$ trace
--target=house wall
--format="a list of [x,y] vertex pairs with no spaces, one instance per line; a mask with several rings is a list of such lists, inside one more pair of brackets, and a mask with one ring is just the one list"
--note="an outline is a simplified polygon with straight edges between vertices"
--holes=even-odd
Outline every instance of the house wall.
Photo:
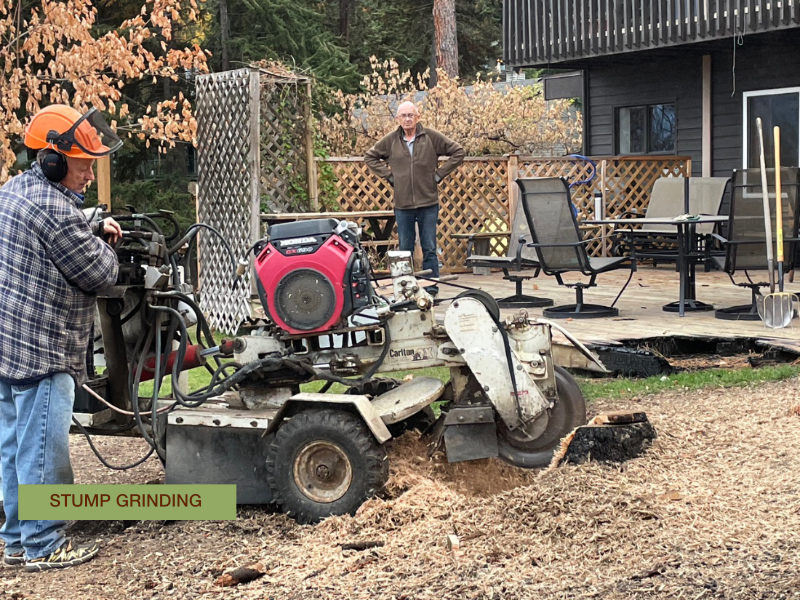
[[734,66],[734,41],[730,40],[712,54],[712,96],[713,114],[712,137],[712,169],[714,175],[729,175],[732,169],[742,167],[743,93],[758,90],[793,87],[800,87],[800,69],[796,67],[800,51],[800,30],[796,29],[792,31],[741,37],[735,48],[735,71]]
[[612,155],[618,152],[615,142],[615,108],[654,103],[675,102],[677,121],[677,154],[692,156],[693,175],[700,175],[702,164],[701,132],[702,122],[702,55],[711,54],[712,61],[712,176],[729,176],[733,168],[740,168],[742,163],[742,94],[747,91],[800,86],[800,70],[794,66],[800,54],[800,29],[745,36],[736,40],[734,57],[734,39],[670,49],[666,51],[630,53],[571,65],[586,68],[587,112],[586,152],[591,155]]
[[635,60],[629,55],[624,58],[618,57],[614,60],[593,62],[587,76],[589,121],[587,152],[591,155],[613,155],[618,153],[615,137],[615,109],[620,107],[662,103],[675,103],[677,127],[678,128],[676,154],[692,156],[693,165],[699,164],[701,156],[701,56],[677,56],[668,58],[648,59],[643,57]]

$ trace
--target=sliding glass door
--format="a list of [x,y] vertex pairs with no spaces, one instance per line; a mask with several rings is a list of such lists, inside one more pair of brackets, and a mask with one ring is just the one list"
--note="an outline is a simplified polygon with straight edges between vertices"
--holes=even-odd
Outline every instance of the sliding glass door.
[[743,168],[759,168],[759,145],[756,124],[756,118],[760,117],[763,123],[766,164],[770,167],[774,165],[774,153],[773,126],[780,127],[781,145],[780,149],[782,166],[800,166],[800,88],[782,88],[778,89],[747,92],[743,93]]

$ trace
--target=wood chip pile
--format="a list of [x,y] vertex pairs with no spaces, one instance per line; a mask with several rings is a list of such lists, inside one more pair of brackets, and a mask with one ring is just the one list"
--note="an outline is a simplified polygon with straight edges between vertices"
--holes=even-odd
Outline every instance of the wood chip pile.
[[[385,496],[367,502],[354,517],[334,517],[316,526],[303,526],[261,507],[241,507],[236,522],[82,522],[73,527],[75,536],[102,541],[101,557],[83,566],[57,573],[29,574],[8,566],[0,570],[0,598],[93,598],[372,599],[675,598],[776,599],[800,598],[800,414],[800,380],[754,387],[665,394],[593,406],[591,410],[644,410],[659,434],[651,449],[639,458],[617,466],[586,464],[537,472],[518,470],[494,459],[454,465],[426,458],[424,445],[410,433],[394,442],[390,450],[392,474]],[[143,468],[117,475],[97,465],[80,438],[74,438],[73,458],[78,482],[146,482],[162,477],[159,463],[151,458]],[[140,440],[105,439],[102,446],[117,463],[135,458],[142,449]],[[244,567],[258,571],[251,582],[225,586],[215,583],[222,575]]]

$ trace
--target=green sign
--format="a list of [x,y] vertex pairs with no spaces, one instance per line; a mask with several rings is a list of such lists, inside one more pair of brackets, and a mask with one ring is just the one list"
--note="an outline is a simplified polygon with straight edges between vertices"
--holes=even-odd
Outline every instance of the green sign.
[[231,484],[173,485],[53,485],[19,485],[19,518],[23,520],[234,520],[236,516],[236,486]]

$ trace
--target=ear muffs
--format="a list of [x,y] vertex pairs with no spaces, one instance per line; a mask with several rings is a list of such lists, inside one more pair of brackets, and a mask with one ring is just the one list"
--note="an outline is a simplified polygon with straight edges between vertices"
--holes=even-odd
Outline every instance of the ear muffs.
[[68,167],[66,158],[61,154],[53,150],[44,150],[39,157],[39,163],[43,173],[47,179],[53,182],[61,182],[67,174]]

